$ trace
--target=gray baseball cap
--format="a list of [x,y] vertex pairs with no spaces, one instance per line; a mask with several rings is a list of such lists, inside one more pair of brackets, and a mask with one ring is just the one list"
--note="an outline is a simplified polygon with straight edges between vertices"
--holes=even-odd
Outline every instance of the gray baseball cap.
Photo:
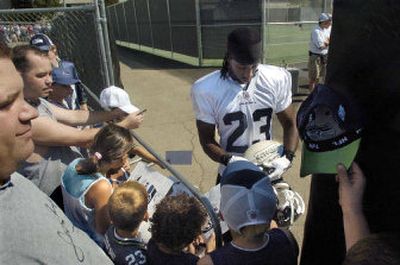
[[238,232],[245,226],[263,224],[269,224],[275,214],[277,202],[276,196],[269,179],[262,170],[252,163],[248,161],[237,161],[229,164],[224,171],[221,180],[221,196],[220,209],[224,220],[230,228]]

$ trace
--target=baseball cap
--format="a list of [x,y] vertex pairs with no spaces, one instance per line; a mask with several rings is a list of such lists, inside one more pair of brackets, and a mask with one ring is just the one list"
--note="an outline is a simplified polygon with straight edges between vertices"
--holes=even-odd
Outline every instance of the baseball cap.
[[261,59],[261,38],[259,32],[253,29],[247,28],[238,28],[231,32],[228,36],[227,48],[228,52],[235,60],[241,64],[248,65],[256,63]]
[[52,72],[52,76],[53,82],[54,83],[62,85],[71,85],[75,84],[80,83],[80,80],[76,78],[75,77],[73,73],[67,68],[61,67],[57,68],[53,68]]
[[318,19],[319,22],[323,22],[331,20],[331,16],[327,13],[321,13],[319,17],[319,21]]
[[32,45],[43,51],[48,52],[54,44],[48,36],[42,33],[37,33],[39,34],[36,34],[31,38],[30,43]]
[[116,108],[116,107],[129,114],[139,110],[137,107],[132,104],[131,105],[130,99],[128,93],[124,90],[118,87],[114,86],[110,86],[102,90],[100,97],[101,106],[104,108]]
[[220,210],[225,221],[232,230],[239,232],[244,226],[263,224],[268,224],[272,219],[276,210],[277,199],[272,187],[269,178],[257,166],[250,162],[241,160],[229,163],[223,173],[221,180],[221,193]]
[[342,163],[348,168],[354,160],[360,144],[363,128],[363,118],[359,107],[356,101],[349,96],[345,96],[324,85],[318,85],[300,107],[297,116],[297,126],[299,131],[300,137],[303,141],[302,156],[300,175],[303,177],[310,174],[336,174],[336,167],[338,163]]

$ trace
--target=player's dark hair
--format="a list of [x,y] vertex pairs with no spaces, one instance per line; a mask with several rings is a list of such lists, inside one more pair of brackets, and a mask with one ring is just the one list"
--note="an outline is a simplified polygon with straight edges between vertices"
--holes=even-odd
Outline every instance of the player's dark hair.
[[36,47],[32,45],[21,45],[13,48],[12,53],[12,60],[17,70],[22,73],[26,72],[29,68],[29,59],[28,61],[27,56],[30,52],[36,55],[41,56],[48,57],[47,52],[42,51]]
[[[131,150],[133,146],[133,140],[131,135],[128,129],[122,127],[114,124],[109,124],[102,128],[96,135],[93,143],[89,150],[91,155],[87,158],[80,161],[76,166],[76,170],[78,174],[92,174],[98,172],[100,167],[104,163],[110,163],[121,158]],[[101,158],[97,157],[96,153],[100,154]]]
[[167,196],[156,206],[156,210],[151,220],[152,224],[151,228],[152,238],[156,243],[162,244],[162,246],[173,252],[179,253],[184,248],[192,242],[197,236],[201,234],[201,229],[206,220],[207,214],[203,206],[195,198],[183,193],[176,196]]
[[226,79],[227,77],[227,75],[229,71],[229,56],[228,52],[227,52],[224,57],[222,67],[220,71],[220,75],[222,79]]
[[126,181],[117,187],[110,198],[108,203],[108,207],[111,221],[116,228],[119,229],[132,232],[138,228],[144,217],[147,210],[148,202],[148,195],[145,187],[141,184],[135,181]]

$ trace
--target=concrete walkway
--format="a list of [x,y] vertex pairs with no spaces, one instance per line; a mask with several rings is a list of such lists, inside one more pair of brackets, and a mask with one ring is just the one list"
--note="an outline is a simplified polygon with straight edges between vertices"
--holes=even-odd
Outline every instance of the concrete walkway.
[[[164,157],[166,151],[193,151],[192,166],[173,166],[188,180],[203,192],[207,191],[215,182],[218,164],[214,162],[206,156],[200,145],[195,124],[195,118],[192,109],[190,94],[191,84],[203,75],[215,70],[215,68],[197,68],[169,60],[124,48],[119,48],[122,81],[134,104],[142,109],[146,108],[145,121],[137,132],[156,152]],[[285,176],[286,180],[296,191],[300,193],[307,204],[310,178],[300,179],[299,175],[300,155],[299,148],[293,166]],[[302,241],[305,216],[304,214],[295,224],[292,229],[299,243]],[[282,130],[278,123],[275,119],[273,134],[276,140],[282,141]],[[306,81],[304,71],[301,70],[299,84],[303,87]],[[297,110],[299,103],[293,103]],[[303,88],[302,92],[307,92]],[[168,171],[163,173],[167,175]]]

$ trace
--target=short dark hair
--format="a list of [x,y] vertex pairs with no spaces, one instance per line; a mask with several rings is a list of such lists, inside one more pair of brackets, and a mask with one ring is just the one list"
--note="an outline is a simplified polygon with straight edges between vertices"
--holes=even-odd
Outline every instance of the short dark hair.
[[205,222],[207,217],[207,214],[204,208],[197,199],[184,193],[176,196],[167,196],[156,206],[156,210],[151,220],[152,224],[151,228],[152,238],[156,243],[160,243],[166,248],[174,252],[178,252],[191,243],[197,236],[201,234],[201,229]]
[[372,234],[359,241],[354,245],[349,250],[343,263],[343,265],[396,265],[400,264],[400,236],[395,233],[389,233],[384,233]]
[[10,57],[11,50],[10,49],[7,45],[7,44],[2,41],[0,41],[0,59],[9,59]]
[[15,66],[18,71],[23,73],[29,70],[29,61],[27,60],[27,56],[29,52],[30,52],[36,55],[42,56],[46,56],[49,55],[45,52],[40,50],[36,47],[32,45],[21,45],[14,47],[12,51],[12,60]]
[[145,187],[141,184],[135,181],[127,181],[115,188],[115,189],[109,200],[108,205],[109,212],[110,218],[112,222],[116,228],[121,229],[125,231],[133,231],[138,228],[144,217],[147,210],[148,202],[148,195]]

